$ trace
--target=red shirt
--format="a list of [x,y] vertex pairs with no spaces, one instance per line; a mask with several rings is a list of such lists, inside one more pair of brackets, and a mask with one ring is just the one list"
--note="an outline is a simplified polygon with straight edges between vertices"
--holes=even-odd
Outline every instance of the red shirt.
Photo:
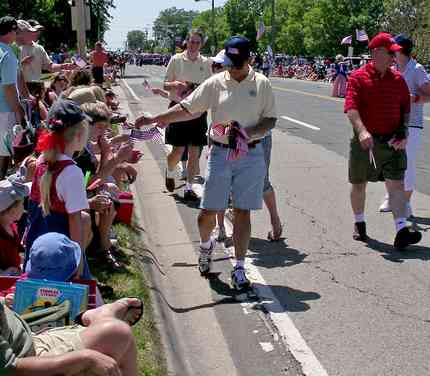
[[108,62],[108,54],[104,51],[102,51],[98,52],[94,51],[91,53],[91,57],[93,66],[98,67],[103,67],[104,64]]
[[410,93],[407,85],[400,72],[389,69],[382,78],[380,74],[375,68],[374,64],[370,62],[353,73],[349,78],[345,104],[345,113],[352,109],[354,109],[358,111],[365,127],[370,134],[385,135],[394,133],[402,124],[403,114],[410,114]]
[[16,224],[12,224],[11,227],[13,235],[11,235],[0,225],[0,269],[4,270],[10,267],[20,267],[21,259],[19,253],[24,251],[18,233]]

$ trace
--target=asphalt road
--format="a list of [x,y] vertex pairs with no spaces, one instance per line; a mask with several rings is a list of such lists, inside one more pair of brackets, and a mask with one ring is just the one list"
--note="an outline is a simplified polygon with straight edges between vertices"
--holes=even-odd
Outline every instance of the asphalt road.
[[[417,220],[415,225],[424,231],[422,243],[406,252],[396,252],[391,248],[394,232],[391,216],[377,213],[377,208],[384,193],[382,184],[371,184],[368,194],[367,215],[370,236],[374,239],[367,246],[351,240],[352,218],[349,206],[347,175],[347,162],[348,142],[351,132],[342,110],[343,101],[329,97],[330,89],[326,84],[274,79],[273,84],[280,118],[274,136],[271,171],[273,183],[276,188],[280,214],[286,226],[286,238],[284,242],[273,244],[265,240],[269,225],[267,213],[263,210],[253,214],[253,230],[249,259],[258,276],[254,279],[272,292],[283,308],[264,306],[272,318],[277,315],[291,320],[303,339],[329,375],[349,376],[390,375],[430,375],[430,350],[428,346],[430,331],[429,302],[430,242],[429,177],[427,173],[428,154],[430,139],[426,132],[418,160],[418,191],[414,203]],[[289,352],[283,353],[279,348],[268,363],[277,366],[264,369],[260,360],[265,358],[257,346],[243,347],[247,340],[246,331],[256,323],[236,325],[237,321],[227,320],[226,316],[238,317],[239,313],[234,305],[222,305],[217,308],[217,316],[233,355],[238,360],[240,375],[279,375],[279,364],[291,364]],[[155,86],[161,85],[164,68],[148,66],[143,68],[129,67],[126,82],[141,100],[143,109],[154,113],[166,106],[164,101],[146,100],[141,82],[145,77]],[[176,200],[181,217],[192,240],[198,242],[196,223],[197,209],[186,206],[180,199],[182,193],[180,189],[171,198]],[[283,336],[287,331],[286,342],[293,348],[291,329],[280,321],[273,324]],[[315,369],[315,363],[310,362],[305,374],[322,375]],[[227,264],[220,267],[222,281],[228,283]],[[213,287],[213,299],[217,299],[228,290],[220,291]],[[162,148],[151,146],[152,152],[161,156],[165,153]],[[253,367],[246,367],[250,357],[254,359]]]

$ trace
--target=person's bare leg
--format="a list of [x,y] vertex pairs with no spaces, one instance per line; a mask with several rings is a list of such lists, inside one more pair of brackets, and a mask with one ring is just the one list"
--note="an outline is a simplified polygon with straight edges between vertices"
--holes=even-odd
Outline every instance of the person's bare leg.
[[188,153],[187,174],[187,180],[188,184],[192,184],[197,173],[199,169],[200,152],[200,148],[197,146],[193,146],[189,145],[188,148]]
[[91,242],[93,234],[92,235],[91,221],[91,217],[89,213],[82,211],[81,213],[82,223],[82,227],[83,237],[82,235],[83,243],[83,248],[85,251]]
[[200,238],[202,243],[205,243],[209,241],[211,237],[211,235],[216,225],[216,215],[217,211],[202,209],[199,214],[198,219],[198,225],[200,234]]
[[167,164],[168,170],[173,171],[176,167],[177,165],[180,161],[185,148],[186,147],[178,146],[174,146],[171,152],[167,157]]
[[217,211],[216,216],[216,222],[218,227],[224,227],[225,215],[225,210],[221,210],[223,211]]
[[352,183],[350,196],[352,209],[352,210],[355,216],[356,215],[364,214],[365,209],[366,189],[367,183],[363,183],[361,184],[353,184]]
[[137,376],[137,352],[134,338],[130,328],[127,324],[119,320],[113,318],[111,319],[99,320],[80,333],[81,339],[85,348],[97,351],[113,358],[118,364],[123,376]]
[[111,228],[116,215],[116,212],[113,204],[109,209],[102,213],[99,213],[99,222],[98,227],[100,239],[100,244],[103,250],[108,250],[112,245],[109,237]]
[[235,258],[238,260],[242,260],[245,258],[247,251],[249,247],[249,243],[251,234],[251,230],[250,211],[248,210],[234,209],[233,238],[233,242],[235,250]]
[[275,190],[271,189],[267,191],[263,194],[264,202],[269,212],[272,228],[272,233],[274,237],[275,238],[279,237],[282,231],[282,224],[278,213],[276,199]]
[[6,157],[2,156],[4,157],[0,157],[0,180],[2,180],[6,177],[10,161],[10,157]]
[[405,191],[405,194],[407,202],[410,202],[413,194],[413,191]]
[[[407,201],[406,196],[404,192],[404,185],[402,180],[387,180],[386,178],[385,182],[386,188],[389,195],[389,200],[392,211],[393,217],[396,224],[396,230],[398,231],[399,227],[406,227],[406,207]],[[400,221],[402,222],[401,224],[397,223]]]
[[115,319],[123,321],[131,307],[135,308],[135,315],[133,319],[137,318],[138,315],[140,315],[141,305],[141,300],[134,298],[123,298],[111,303],[102,305],[102,306],[86,311],[82,316],[82,322],[85,326],[89,326],[102,320],[108,320]]

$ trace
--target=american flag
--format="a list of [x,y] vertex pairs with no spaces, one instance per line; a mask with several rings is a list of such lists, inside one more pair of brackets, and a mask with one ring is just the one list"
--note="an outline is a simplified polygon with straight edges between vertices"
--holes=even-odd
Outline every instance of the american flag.
[[155,143],[162,144],[163,142],[163,138],[161,133],[156,126],[151,128],[143,129],[135,129],[135,128],[131,130],[130,139],[133,141],[150,141]]
[[265,28],[264,22],[261,19],[259,25],[257,32],[256,39],[257,40],[261,39],[264,34],[266,29]]
[[361,42],[365,42],[369,40],[368,36],[365,30],[356,30],[356,39]]
[[341,42],[341,45],[351,45],[352,43],[352,36],[347,36],[343,38]]
[[212,130],[215,136],[221,137],[225,135],[225,133],[226,129],[224,125],[219,123],[212,126]]

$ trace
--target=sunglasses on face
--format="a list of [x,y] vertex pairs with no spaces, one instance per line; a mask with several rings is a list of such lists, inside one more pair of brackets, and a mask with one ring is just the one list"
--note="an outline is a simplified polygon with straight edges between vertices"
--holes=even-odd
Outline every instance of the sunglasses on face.
[[187,43],[191,44],[198,45],[202,44],[201,43],[201,41],[191,40]]

